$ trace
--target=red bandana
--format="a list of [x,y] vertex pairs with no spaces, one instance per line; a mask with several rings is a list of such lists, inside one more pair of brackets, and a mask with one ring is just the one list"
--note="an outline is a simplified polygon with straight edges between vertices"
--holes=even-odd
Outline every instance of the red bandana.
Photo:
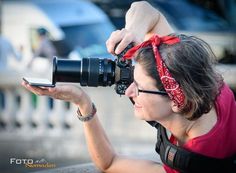
[[180,40],[178,37],[170,36],[159,37],[158,35],[154,35],[148,40],[132,48],[128,51],[126,53],[123,58],[126,59],[130,59],[134,57],[135,52],[141,48],[149,46],[152,46],[156,61],[157,65],[158,72],[162,83],[171,100],[180,108],[183,108],[184,104],[185,96],[182,89],[178,83],[172,76],[169,71],[161,57],[159,52],[158,50],[158,46],[163,43],[166,44],[171,45],[180,42]]

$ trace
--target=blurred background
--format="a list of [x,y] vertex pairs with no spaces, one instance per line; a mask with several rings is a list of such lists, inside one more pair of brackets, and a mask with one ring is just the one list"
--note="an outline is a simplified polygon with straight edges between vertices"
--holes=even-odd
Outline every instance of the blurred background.
[[[21,172],[30,172],[38,170],[42,170],[46,168],[26,168],[22,162],[33,162],[54,164],[55,168],[88,162],[90,162],[89,156],[84,138],[82,125],[76,117],[76,108],[66,102],[56,101],[46,97],[38,97],[28,92],[20,85],[22,77],[43,77],[52,80],[52,54],[60,58],[80,60],[84,57],[95,58],[115,58],[106,51],[105,43],[112,31],[123,28],[125,14],[134,0],[13,0],[0,0],[0,173]],[[210,44],[219,62],[218,68],[235,94],[236,91],[236,0],[148,0],[152,5],[164,14],[169,22],[176,32],[198,36]],[[145,157],[156,160],[154,151],[156,131],[147,124],[134,118],[132,105],[126,97],[117,95],[112,87],[87,87],[85,88],[97,106],[99,116],[106,132],[117,152],[138,157]]]

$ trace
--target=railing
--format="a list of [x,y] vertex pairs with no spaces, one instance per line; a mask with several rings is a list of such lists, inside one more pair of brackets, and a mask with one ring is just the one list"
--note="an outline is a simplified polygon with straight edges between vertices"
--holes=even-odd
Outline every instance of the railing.
[[[9,70],[0,71],[0,140],[1,164],[5,164],[5,169],[17,170],[18,166],[13,168],[9,163],[9,157],[30,158],[34,158],[38,159],[45,158],[58,164],[58,166],[64,166],[72,161],[75,164],[90,161],[83,134],[82,123],[76,117],[76,106],[63,101],[53,100],[45,96],[36,96],[25,89],[20,84],[23,76],[29,76],[29,72],[16,72]],[[124,96],[121,97],[117,95],[112,87],[99,87],[97,88],[84,88],[95,103],[97,107],[100,120],[105,130],[118,152],[138,156],[153,153],[155,141],[155,130],[142,121],[136,120],[133,116],[133,110],[132,105],[129,100]],[[218,67],[222,73],[226,81],[232,88],[236,89],[236,65],[228,66],[222,65]],[[47,76],[40,74],[32,74],[31,72],[30,76]],[[91,169],[96,170],[92,165]],[[24,168],[22,172],[27,172]]]

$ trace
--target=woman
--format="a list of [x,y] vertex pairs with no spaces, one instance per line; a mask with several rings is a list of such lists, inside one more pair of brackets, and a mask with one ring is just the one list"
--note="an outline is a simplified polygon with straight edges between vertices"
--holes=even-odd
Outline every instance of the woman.
[[[158,37],[172,33],[171,29],[163,16],[146,2],[140,2],[132,5],[126,16],[126,29],[114,32],[107,42],[108,51],[112,53],[116,43],[121,42],[114,53],[119,53],[131,42],[135,42],[136,46],[128,51],[124,58],[130,59],[134,57],[136,62],[134,70],[134,81],[126,91],[126,96],[130,97],[134,102],[134,108],[135,116],[146,121],[157,121],[172,133],[171,141],[177,145],[191,151],[218,158],[224,158],[236,154],[236,129],[233,124],[236,122],[236,107],[233,95],[227,85],[223,83],[220,75],[215,72],[212,60],[214,56],[209,47],[204,41],[196,38],[183,35],[178,36],[174,35]],[[96,114],[96,108],[86,93],[80,88],[72,86],[58,86],[54,88],[42,89],[30,86],[25,83],[22,83],[27,89],[39,95],[47,95],[54,98],[72,102],[78,107],[78,118],[83,121],[85,134],[89,151],[93,161],[100,170],[104,172],[121,173],[139,173],[143,172],[154,173],[166,173],[177,172],[166,165],[162,165],[151,161],[128,158],[124,156],[117,155],[113,149],[100,123]],[[226,142],[226,133],[229,141]],[[143,39],[147,40],[140,44]],[[143,21],[141,25],[139,21]],[[140,8],[142,12],[140,15]],[[152,35],[156,33],[159,35]]]

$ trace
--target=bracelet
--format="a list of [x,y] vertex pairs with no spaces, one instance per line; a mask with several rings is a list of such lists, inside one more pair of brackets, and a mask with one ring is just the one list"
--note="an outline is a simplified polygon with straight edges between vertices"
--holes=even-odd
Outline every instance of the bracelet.
[[77,111],[77,116],[80,121],[85,122],[91,120],[94,116],[96,114],[97,110],[93,102],[92,105],[92,112],[89,114],[85,116],[82,116],[81,111],[80,113],[79,107]]

